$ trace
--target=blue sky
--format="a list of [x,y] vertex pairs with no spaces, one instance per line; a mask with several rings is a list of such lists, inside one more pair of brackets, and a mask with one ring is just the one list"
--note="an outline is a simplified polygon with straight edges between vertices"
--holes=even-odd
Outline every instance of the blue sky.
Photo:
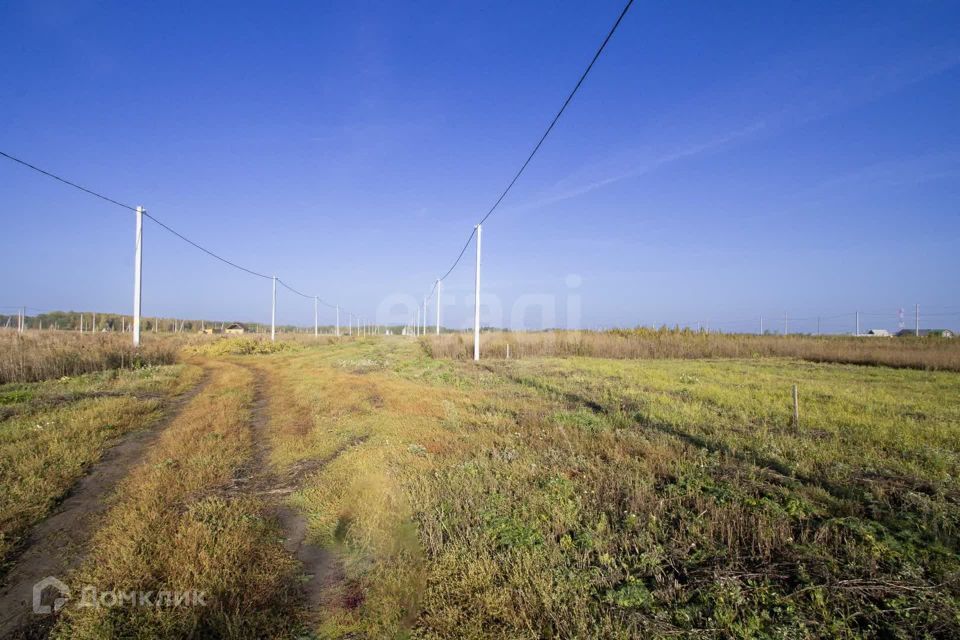
[[[957,242],[960,222],[960,2],[690,3],[637,3],[528,171],[484,228],[484,321],[535,329],[543,324],[597,326],[704,322],[721,329],[757,329],[759,315],[781,325],[784,312],[798,319],[790,328],[811,330],[814,317],[851,314],[824,321],[824,330],[851,331],[855,309],[865,313],[862,325],[896,328],[896,310],[919,302],[927,313],[959,313]],[[558,108],[622,7],[618,2],[352,3],[163,3],[13,0],[0,5],[0,148],[125,202],[143,205],[161,220],[224,256],[371,317],[397,321],[408,312],[385,303],[422,296],[452,262],[475,223],[496,199]],[[0,163],[0,249],[6,266],[0,305],[127,312],[132,301],[133,215],[7,162]],[[145,233],[144,314],[269,321],[270,283],[230,270],[148,223]],[[444,285],[444,324],[465,327],[472,319],[473,250]],[[281,291],[278,314],[282,322],[312,323],[312,303]],[[522,312],[523,301],[546,301],[554,313]],[[933,316],[924,326],[957,326],[956,316]]]

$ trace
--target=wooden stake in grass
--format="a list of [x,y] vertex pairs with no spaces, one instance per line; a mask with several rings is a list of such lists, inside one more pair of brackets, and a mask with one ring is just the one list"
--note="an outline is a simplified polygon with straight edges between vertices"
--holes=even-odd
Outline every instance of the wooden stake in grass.
[[794,384],[792,389],[793,401],[793,424],[794,428],[799,429],[799,406],[798,385]]

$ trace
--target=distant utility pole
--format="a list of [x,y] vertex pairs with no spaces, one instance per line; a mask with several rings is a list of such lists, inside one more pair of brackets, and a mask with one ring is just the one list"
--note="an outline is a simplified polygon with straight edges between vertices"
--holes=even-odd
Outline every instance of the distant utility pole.
[[419,336],[420,334],[420,308],[421,307],[417,306],[416,313],[416,319],[415,336]]
[[83,315],[81,312],[80,316],[80,320],[79,331],[82,335],[84,329],[83,322]]
[[338,338],[340,335],[340,314],[339,305],[336,305],[336,325],[335,334]]
[[920,317],[919,304],[916,304],[915,309],[915,336],[919,338],[920,332]]
[[856,321],[855,334],[856,336],[860,336],[860,315],[859,311],[856,311],[855,314]]
[[441,309],[441,280],[438,279],[436,282],[437,297],[436,298],[436,335],[440,336]]
[[819,337],[821,334],[821,319],[819,315],[817,318],[817,336]]
[[276,276],[273,276],[272,281],[272,300],[271,323],[271,341],[275,341],[275,331],[276,309],[276,284],[277,280]]
[[480,361],[480,297],[481,275],[481,243],[482,225],[478,224],[476,228],[476,264],[475,287],[475,303],[474,326],[474,361]]
[[763,316],[761,314],[760,319],[760,330],[759,334],[762,335],[763,335],[764,331]]
[[315,296],[314,300],[315,302],[314,306],[315,318],[315,325],[314,330],[315,337],[318,337],[318,297]]
[[785,311],[784,316],[784,335],[785,337],[788,333],[788,315]]
[[423,335],[426,335],[428,314],[427,313],[427,304],[429,298],[425,297],[423,303]]
[[142,256],[143,222],[143,210],[142,206],[137,206],[136,213],[135,250],[134,279],[134,285],[133,334],[132,338],[134,347],[138,347],[140,343],[141,323],[141,306]]

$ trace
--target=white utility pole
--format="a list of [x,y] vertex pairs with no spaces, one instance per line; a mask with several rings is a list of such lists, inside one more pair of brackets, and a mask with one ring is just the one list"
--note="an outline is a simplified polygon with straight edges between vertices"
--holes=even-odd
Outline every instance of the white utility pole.
[[481,241],[482,225],[478,224],[476,228],[476,266],[475,289],[474,339],[474,361],[479,361],[480,357],[480,295],[481,273]]
[[856,322],[855,335],[860,337],[860,316],[859,311],[855,311]]
[[415,336],[420,336],[420,325],[421,327],[420,318],[420,309],[419,304],[416,311],[416,314]]
[[140,343],[141,321],[141,306],[142,260],[143,220],[143,210],[142,206],[138,206],[136,210],[136,224],[134,278],[134,310],[132,337],[134,347],[138,347]]
[[428,314],[427,311],[427,299],[425,296],[423,303],[423,335],[426,335]]
[[339,305],[336,305],[336,325],[335,334],[338,338],[340,334],[340,316]]
[[785,311],[784,318],[784,335],[785,337],[788,333],[788,315]]
[[436,282],[437,286],[436,309],[436,335],[440,336],[441,309],[441,280],[438,279]]
[[80,323],[79,330],[82,335],[84,327],[83,324],[83,315],[81,312],[80,317]]
[[275,341],[275,331],[276,309],[276,283],[277,279],[274,275],[272,279],[273,284],[272,293],[272,301],[271,324],[271,341]]
[[916,304],[915,309],[915,336],[919,338],[920,332],[920,319],[919,304]]
[[314,307],[315,315],[315,337],[318,337],[318,299],[315,295],[315,303]]

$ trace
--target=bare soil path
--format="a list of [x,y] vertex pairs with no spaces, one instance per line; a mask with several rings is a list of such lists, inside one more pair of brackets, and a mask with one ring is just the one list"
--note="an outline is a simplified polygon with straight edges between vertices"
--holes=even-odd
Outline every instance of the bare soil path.
[[55,616],[46,616],[42,619],[32,619],[33,584],[49,576],[64,578],[69,570],[75,568],[83,557],[86,545],[96,528],[96,522],[109,506],[107,498],[132,467],[138,463],[161,432],[206,385],[210,375],[206,372],[202,379],[190,390],[172,400],[166,409],[163,417],[148,428],[127,435],[106,451],[102,457],[76,485],[55,511],[31,531],[0,586],[0,638],[44,637]]
[[254,400],[251,423],[254,447],[252,466],[247,477],[238,477],[236,490],[248,491],[259,495],[264,499],[268,513],[279,521],[284,533],[284,548],[301,563],[304,576],[301,586],[307,616],[321,604],[325,589],[338,580],[341,571],[332,553],[307,542],[308,522],[300,512],[284,503],[284,498],[298,489],[303,477],[308,473],[323,466],[324,461],[294,467],[285,473],[279,473],[270,466],[269,400],[266,373],[260,367],[252,366],[248,369],[254,374]]

